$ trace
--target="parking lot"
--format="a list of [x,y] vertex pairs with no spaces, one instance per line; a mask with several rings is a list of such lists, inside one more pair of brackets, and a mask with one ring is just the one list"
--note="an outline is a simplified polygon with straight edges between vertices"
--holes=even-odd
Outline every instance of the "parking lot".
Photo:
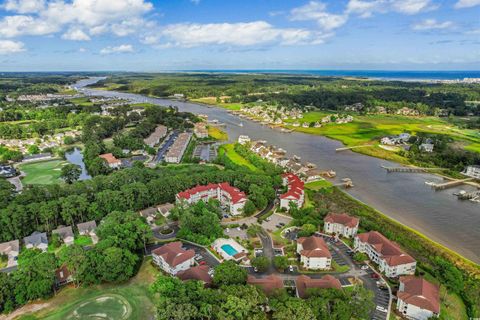
[[239,237],[241,239],[247,239],[248,237],[246,231],[246,229],[243,229],[239,227],[235,228],[226,228],[224,229],[224,233],[225,235],[230,237],[233,238]]
[[204,161],[211,161],[217,157],[217,148],[216,144],[208,143],[201,143],[196,146],[196,147],[194,151],[193,156],[200,159]]
[[261,225],[263,228],[269,232],[273,232],[281,228],[282,228],[289,223],[292,219],[292,218],[275,213],[268,217],[266,220],[265,219]]

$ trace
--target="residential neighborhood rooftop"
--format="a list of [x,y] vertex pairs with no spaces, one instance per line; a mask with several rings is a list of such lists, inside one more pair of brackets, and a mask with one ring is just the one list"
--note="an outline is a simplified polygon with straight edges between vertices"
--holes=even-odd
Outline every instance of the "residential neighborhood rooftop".
[[172,242],[152,251],[152,255],[153,254],[160,256],[172,267],[174,267],[194,257],[195,255],[195,251],[191,249],[187,250],[183,250],[181,241],[175,241],[177,242]]
[[366,243],[375,248],[375,251],[382,255],[385,260],[389,266],[394,266],[409,263],[415,262],[415,259],[406,253],[394,242],[389,240],[384,236],[380,233],[376,231],[372,231],[370,232],[357,235],[360,241]]
[[297,277],[296,284],[298,296],[301,298],[306,298],[308,295],[308,290],[317,288],[322,289],[328,289],[332,288],[337,289],[341,289],[341,284],[339,280],[334,277],[330,275],[326,275],[319,279],[313,279],[305,275],[301,275]]
[[409,304],[414,305],[423,309],[429,310],[433,312],[438,314],[440,312],[440,308],[439,287],[436,285],[431,283],[420,277],[412,276],[403,276],[399,279],[401,284],[398,292],[397,293],[398,298]]
[[330,213],[324,219],[325,222],[341,224],[352,228],[357,226],[359,222],[359,218],[354,217],[344,213],[340,214]]

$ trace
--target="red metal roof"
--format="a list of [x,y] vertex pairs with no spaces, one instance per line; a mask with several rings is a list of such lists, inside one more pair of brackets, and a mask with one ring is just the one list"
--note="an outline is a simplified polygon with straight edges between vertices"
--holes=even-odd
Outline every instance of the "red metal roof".
[[171,267],[175,267],[180,264],[194,257],[195,251],[191,249],[187,250],[183,250],[181,241],[172,242],[164,245],[163,246],[152,251],[153,255],[161,256]]
[[439,287],[431,283],[420,277],[410,276],[404,276],[399,278],[400,282],[404,284],[404,291],[398,291],[397,294],[398,298],[404,301],[405,303],[414,305],[423,309],[429,310],[433,312],[438,314],[440,312],[440,308]]
[[344,213],[342,214],[337,214],[331,213],[326,216],[324,220],[325,222],[341,224],[346,226],[352,228],[357,226],[359,222],[359,219],[355,217],[348,215]]
[[198,193],[207,191],[220,189],[228,194],[230,198],[233,203],[237,203],[246,200],[246,194],[237,188],[230,186],[230,184],[226,182],[222,183],[216,184],[210,184],[202,186],[197,186],[193,188],[177,193],[177,197],[185,199],[189,199],[192,196]]
[[334,277],[330,275],[326,275],[319,279],[313,279],[304,275],[302,275],[297,278],[296,283],[297,291],[300,298],[306,298],[308,295],[307,290],[315,288],[326,289],[334,288],[335,289],[341,289],[341,284],[339,280]]
[[409,263],[415,262],[415,259],[406,253],[400,248],[398,244],[389,240],[384,236],[380,233],[376,231],[371,231],[371,232],[360,234],[357,236],[361,242],[367,243],[371,245],[382,257],[386,261],[389,266],[396,266]]

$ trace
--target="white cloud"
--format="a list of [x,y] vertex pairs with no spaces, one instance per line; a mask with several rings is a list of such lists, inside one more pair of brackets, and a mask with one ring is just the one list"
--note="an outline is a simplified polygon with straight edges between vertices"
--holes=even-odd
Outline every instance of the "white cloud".
[[[152,10],[153,5],[145,0],[75,0],[71,1],[63,0],[8,0],[3,6],[7,10],[18,13],[18,15],[6,16],[0,20],[0,36],[13,37],[24,35],[43,35],[56,33],[64,29],[81,30],[87,30],[91,36],[106,32],[112,32],[119,36],[129,35],[147,24],[143,19],[143,15]],[[76,31],[76,37],[85,39],[89,36],[83,31],[83,35]],[[70,34],[68,30],[63,37],[68,39]]]
[[480,0],[457,0],[459,1],[455,4],[455,8],[459,9],[463,8],[467,8],[476,6],[480,5]]
[[421,12],[433,10],[437,8],[437,6],[432,4],[432,0],[397,0],[393,1],[392,6],[394,10],[395,11],[407,14],[416,14]]
[[329,35],[321,33],[314,33],[308,30],[291,28],[276,28],[264,21],[257,21],[245,23],[223,23],[201,24],[177,24],[169,25],[159,32],[144,36],[143,43],[150,44],[156,44],[169,47],[173,46],[188,47],[193,47],[205,45],[218,45],[249,46],[273,43],[278,43],[284,45],[315,43],[320,43]]
[[357,14],[364,18],[371,17],[373,14],[378,13],[394,12],[412,15],[427,11],[431,11],[439,7],[430,0],[350,0],[347,5],[347,13]]
[[326,11],[326,4],[321,2],[311,1],[309,3],[303,6],[295,8],[291,11],[290,19],[293,21],[305,21],[312,20],[317,22],[320,27],[324,30],[333,30],[345,24],[348,18],[346,15],[333,14]]
[[13,16],[6,16],[4,19],[0,20],[0,36],[10,38],[19,36],[24,35],[44,35],[53,33],[59,31],[59,27],[57,25],[36,19],[30,16],[18,15]]
[[304,44],[316,44],[321,43],[332,34],[327,33],[313,32],[305,29],[285,28],[276,28],[264,21],[257,21],[245,23],[227,23],[205,24],[174,24],[166,26],[161,30],[144,36],[142,42],[146,44],[167,47],[177,46],[182,47],[194,47],[206,45],[254,46],[252,45],[277,44],[285,45]]
[[436,30],[447,29],[452,28],[454,24],[450,21],[440,22],[434,19],[426,19],[412,26],[412,29],[417,30]]
[[62,39],[70,40],[75,41],[87,41],[91,40],[89,35],[86,34],[83,30],[75,28],[72,28],[62,35]]
[[24,51],[25,51],[24,44],[21,42],[9,40],[0,40],[0,54],[5,54],[18,53]]
[[22,14],[27,13],[34,13],[43,10],[45,7],[45,0],[8,0],[4,2],[3,8],[8,11],[14,11]]
[[101,54],[105,54],[122,53],[129,53],[134,52],[134,49],[132,45],[128,44],[122,44],[122,45],[111,47],[111,46],[104,48],[100,51]]
[[199,4],[201,0],[190,0],[193,4],[198,5]]

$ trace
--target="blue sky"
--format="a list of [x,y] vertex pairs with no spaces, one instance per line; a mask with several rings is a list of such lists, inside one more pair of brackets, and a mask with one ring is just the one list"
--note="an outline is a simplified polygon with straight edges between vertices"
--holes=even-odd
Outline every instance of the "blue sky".
[[4,0],[0,6],[0,71],[107,70],[149,71],[207,69],[372,69],[395,70],[480,70],[480,0],[342,0],[328,1],[280,0]]

